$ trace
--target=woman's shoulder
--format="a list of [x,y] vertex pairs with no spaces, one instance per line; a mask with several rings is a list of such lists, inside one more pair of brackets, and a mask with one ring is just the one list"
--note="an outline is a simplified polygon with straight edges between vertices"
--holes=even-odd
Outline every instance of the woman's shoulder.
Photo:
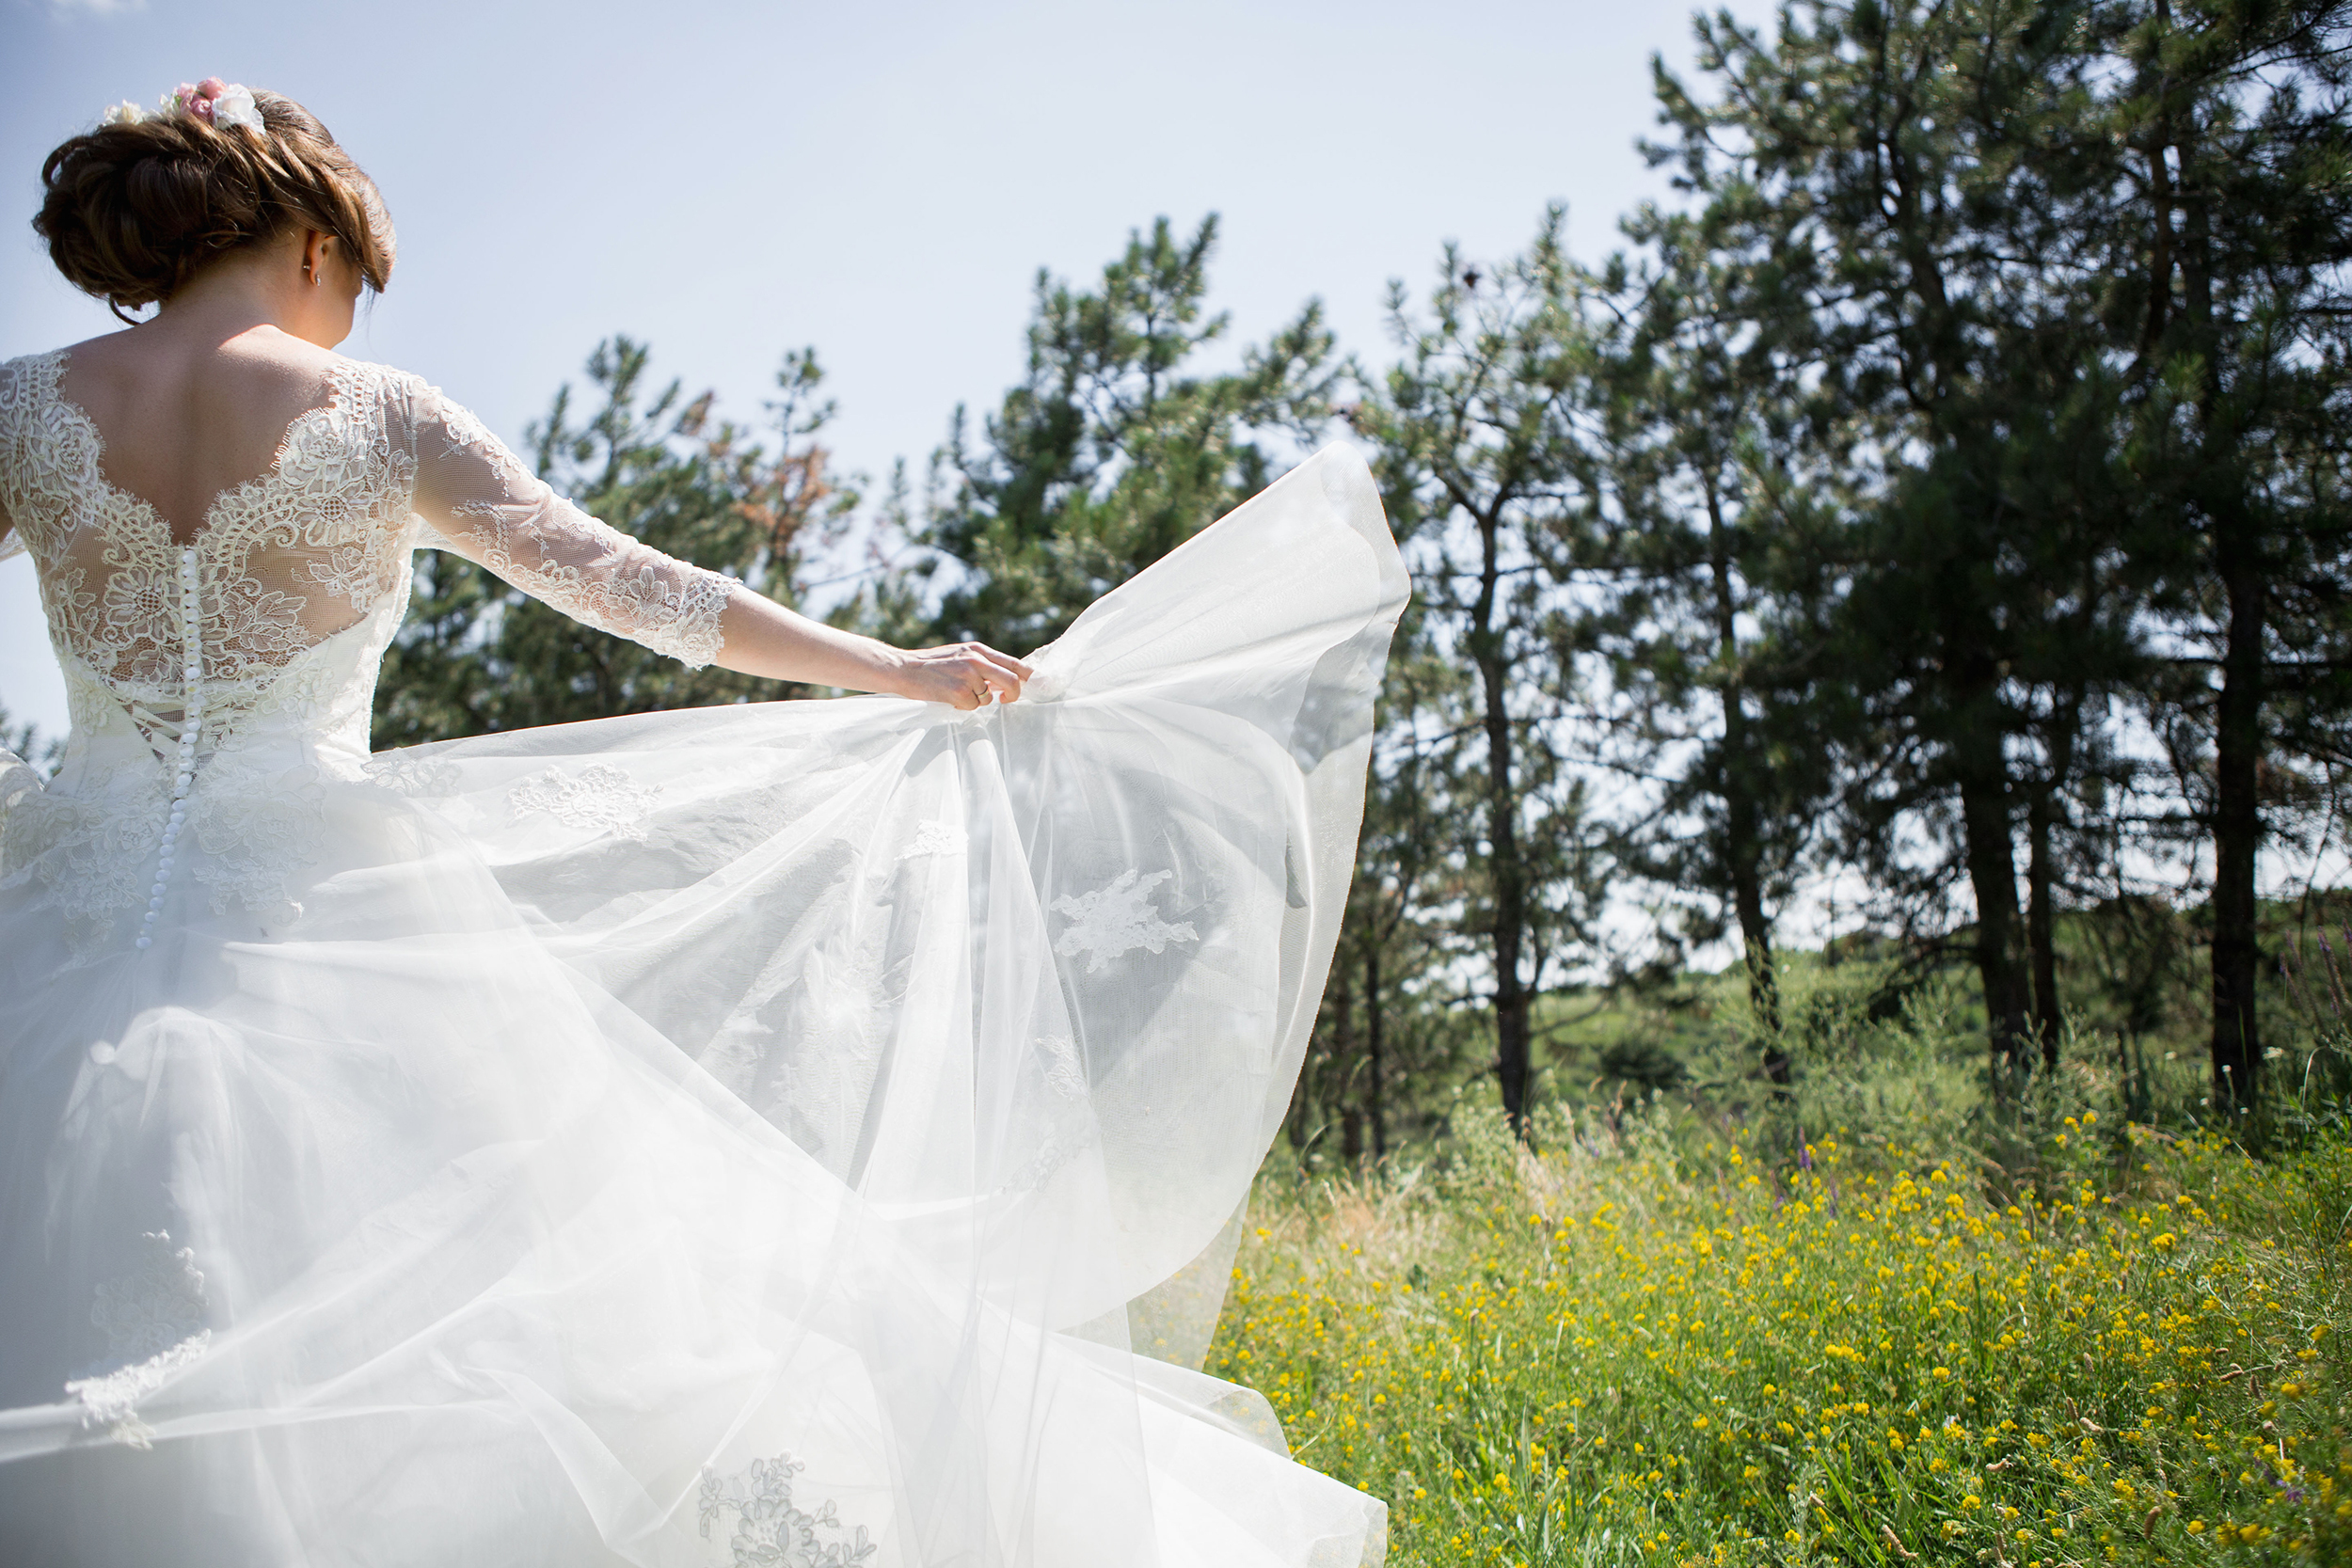
[[370,388],[377,404],[415,422],[423,423],[441,418],[449,403],[443,391],[423,376],[393,365],[330,353],[331,374],[341,387],[360,386]]
[[[256,372],[273,379],[313,382],[323,390],[331,384],[360,384],[418,393],[440,394],[423,377],[389,364],[359,358],[301,341],[284,334],[274,334],[266,344],[233,341],[215,352],[236,372]],[[101,376],[118,371],[132,374],[142,373],[137,346],[131,341],[132,332],[110,333],[47,350],[0,359],[0,382],[56,381],[68,365]]]
[[256,329],[215,343],[179,333],[147,334],[135,328],[102,335],[50,351],[8,361],[0,370],[20,377],[44,377],[61,384],[61,390],[82,402],[144,404],[158,399],[222,400],[258,406],[278,406],[332,401],[339,391],[355,384],[399,384],[402,373],[389,367],[354,359],[275,329]]
[[71,349],[61,347],[44,351],[22,355],[0,360],[0,386],[13,388],[37,383],[54,383]]
[[326,359],[333,373],[343,378],[362,380],[383,385],[423,389],[428,386],[422,377],[395,366],[328,352]]
[[15,432],[41,417],[40,410],[55,403],[67,350],[60,348],[0,360],[0,435]]
[[422,378],[394,366],[326,350],[315,350],[314,369],[324,390],[337,395],[357,388],[373,394],[369,401],[405,410],[429,389]]

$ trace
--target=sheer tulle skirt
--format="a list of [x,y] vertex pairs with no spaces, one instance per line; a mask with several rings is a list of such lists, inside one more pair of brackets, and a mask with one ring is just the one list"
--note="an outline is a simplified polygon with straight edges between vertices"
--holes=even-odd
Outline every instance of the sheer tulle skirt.
[[216,911],[182,878],[144,951],[120,939],[91,952],[23,889],[0,895],[0,1560],[51,1563],[1359,1563],[1382,1555],[1381,1505],[1290,1462],[1263,1400],[1198,1372],[1242,1204],[1294,1079],[1344,895],[1376,679],[1405,582],[1360,462],[1327,452],[1097,606],[1040,663],[1031,701],[972,717],[873,699],[653,715],[395,752],[325,786],[292,904]]

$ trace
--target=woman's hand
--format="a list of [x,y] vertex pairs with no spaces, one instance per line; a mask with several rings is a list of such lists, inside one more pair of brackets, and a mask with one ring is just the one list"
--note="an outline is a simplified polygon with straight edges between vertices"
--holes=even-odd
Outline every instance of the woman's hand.
[[960,710],[973,710],[993,700],[1007,703],[1018,700],[1024,683],[1034,673],[1026,663],[977,642],[962,642],[929,649],[898,651],[900,679],[889,689],[914,700],[947,703]]
[[945,703],[967,712],[990,702],[1014,702],[1033,672],[1028,664],[974,641],[919,650],[900,650],[869,637],[812,621],[738,583],[725,603],[722,626],[723,644],[715,662],[723,668],[761,677]]

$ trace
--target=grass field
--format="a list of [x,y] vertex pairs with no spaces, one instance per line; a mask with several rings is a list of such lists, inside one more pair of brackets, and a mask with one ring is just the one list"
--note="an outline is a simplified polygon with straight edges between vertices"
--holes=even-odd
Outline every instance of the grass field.
[[1552,1110],[1536,1126],[1538,1155],[1517,1148],[1491,1109],[1465,1104],[1443,1154],[1362,1177],[1305,1179],[1277,1164],[1263,1178],[1208,1370],[1269,1396],[1300,1459],[1387,1499],[1399,1568],[1585,1563],[1991,1563],[2028,1568],[2106,1562],[2352,1563],[2352,1403],[2340,1375],[2340,1338],[2352,1330],[2352,1146],[2325,1133],[2258,1161],[2216,1133],[2130,1125],[2117,1110],[2053,1101],[1994,1138],[1948,1100],[1954,1069],[1916,1028],[1914,1070],[1817,1076],[1810,1135],[1662,1099],[1629,1115]]

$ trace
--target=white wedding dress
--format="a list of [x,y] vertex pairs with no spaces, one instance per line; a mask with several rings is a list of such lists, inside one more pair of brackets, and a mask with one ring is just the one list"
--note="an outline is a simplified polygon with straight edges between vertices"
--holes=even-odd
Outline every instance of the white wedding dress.
[[73,723],[54,780],[0,752],[0,1560],[40,1568],[714,1564],[1121,1568],[1378,1563],[1383,1505],[1293,1462],[1264,1401],[1197,1370],[1221,1301],[1248,1187],[1286,1104],[1327,966],[1352,863],[1374,696],[1406,581],[1364,465],[1334,447],[1099,602],[1047,650],[1022,702],[974,713],[878,698],[648,714],[369,755],[373,680],[405,610],[414,548],[455,549],[579,618],[695,662],[714,655],[728,580],[656,554],[559,500],[469,417],[412,376],[339,361],[328,401],[294,422],[269,472],[219,497],[184,551],[151,507],[108,483],[97,427],[59,391],[59,354],[0,365],[0,501],[35,562]]

